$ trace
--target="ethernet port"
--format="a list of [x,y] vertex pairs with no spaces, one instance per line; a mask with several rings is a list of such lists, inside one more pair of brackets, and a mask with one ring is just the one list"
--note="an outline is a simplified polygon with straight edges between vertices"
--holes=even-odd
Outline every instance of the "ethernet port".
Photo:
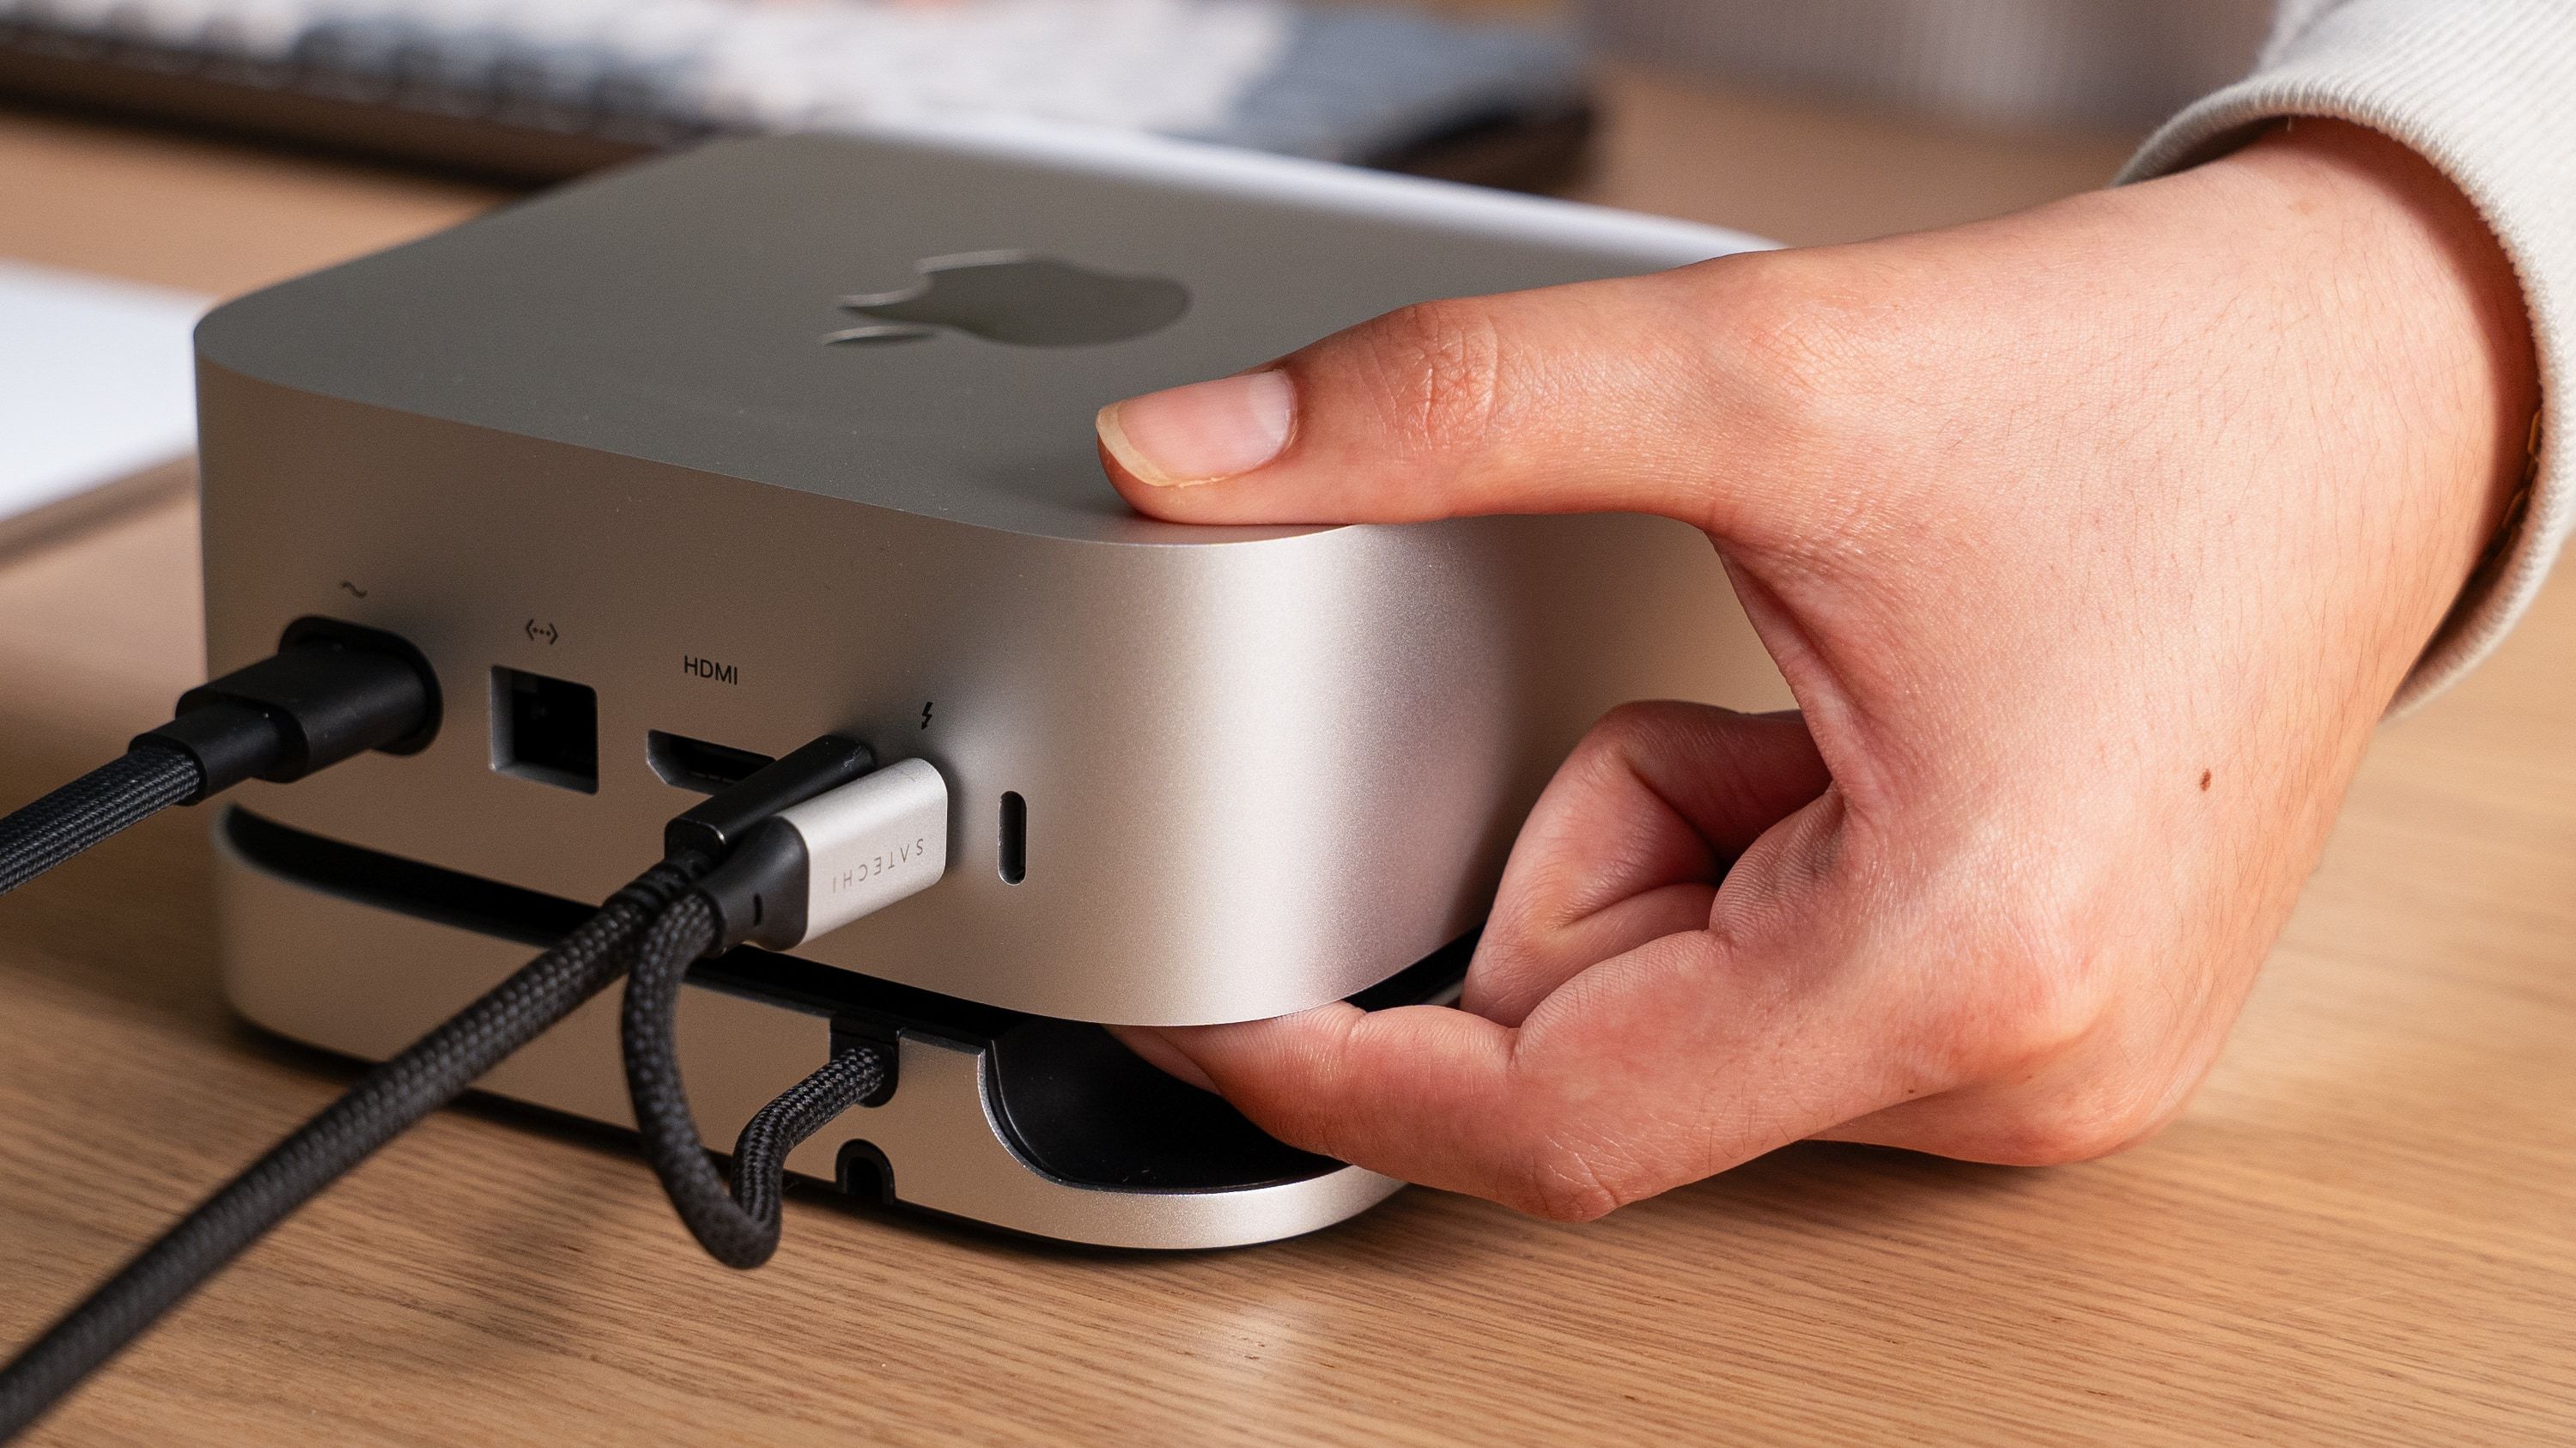
[[598,784],[597,706],[596,692],[589,686],[497,666],[492,672],[492,767],[499,772],[585,793],[596,793]]

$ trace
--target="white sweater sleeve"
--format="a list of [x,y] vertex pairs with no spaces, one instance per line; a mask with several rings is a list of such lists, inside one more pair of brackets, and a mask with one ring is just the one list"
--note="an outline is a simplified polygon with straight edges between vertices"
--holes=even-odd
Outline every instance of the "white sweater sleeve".
[[2433,694],[2477,662],[2502,637],[2539,589],[2576,516],[2566,441],[2576,437],[2576,181],[2576,4],[2566,0],[2284,0],[2272,37],[2253,76],[2194,104],[2153,136],[2122,176],[2125,181],[2171,172],[2225,151],[2267,121],[2300,116],[2337,118],[2370,127],[2416,150],[2449,176],[2489,223],[2522,282],[2537,346],[2541,400],[2537,473],[2502,556],[2476,579],[2398,697],[2400,710]]

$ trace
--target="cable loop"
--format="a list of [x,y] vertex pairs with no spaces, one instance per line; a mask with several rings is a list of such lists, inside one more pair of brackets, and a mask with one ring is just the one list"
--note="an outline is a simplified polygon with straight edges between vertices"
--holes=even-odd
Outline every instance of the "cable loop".
[[739,1270],[759,1267],[773,1255],[779,1242],[785,1159],[799,1144],[883,1087],[889,1065],[883,1052],[869,1045],[846,1049],[756,1113],[738,1138],[730,1187],[710,1162],[687,1100],[676,1053],[676,1012],[690,966],[717,942],[716,912],[702,894],[692,894],[672,906],[645,932],[637,948],[621,1018],[621,1040],[630,1094],[645,1156],[687,1229],[716,1260]]

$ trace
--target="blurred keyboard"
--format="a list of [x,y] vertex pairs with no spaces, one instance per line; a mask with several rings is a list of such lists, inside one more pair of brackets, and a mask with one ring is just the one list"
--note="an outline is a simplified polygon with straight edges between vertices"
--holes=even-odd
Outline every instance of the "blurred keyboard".
[[1516,25],[1459,23],[1407,10],[1269,0],[0,0],[0,97],[63,102],[515,177],[551,179],[709,135],[843,128],[971,113],[1061,119],[1507,185],[1547,185],[1576,164],[1587,123],[1579,50],[1560,32]]

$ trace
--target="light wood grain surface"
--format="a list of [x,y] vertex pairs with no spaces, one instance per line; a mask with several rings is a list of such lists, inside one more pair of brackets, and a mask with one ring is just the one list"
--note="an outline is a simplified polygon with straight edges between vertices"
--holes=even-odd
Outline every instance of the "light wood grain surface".
[[[691,1249],[622,1143],[487,1109],[446,1112],[352,1176],[165,1323],[36,1435],[47,1443],[1264,1443],[2576,1441],[2576,667],[2576,588],[2559,585],[2492,664],[2378,742],[2327,858],[2210,1085],[2179,1125],[2121,1158],[2046,1172],[1984,1168],[1862,1148],[1802,1147],[1578,1228],[1418,1190],[1343,1228],[1270,1248],[1169,1258],[1047,1250],[806,1200],[790,1204],[787,1248],[758,1274],[729,1274]],[[264,1039],[226,1017],[215,989],[203,815],[166,815],[0,905],[0,1337],[14,1344],[346,1081],[345,1066]],[[463,188],[24,117],[0,116],[0,253],[229,291],[444,223],[493,199]],[[2081,186],[2117,162],[2116,141],[1937,133],[1624,77],[1603,194],[1812,241],[1976,214]],[[0,801],[17,802],[111,752],[198,669],[192,509],[178,503],[0,565]],[[1870,203],[1892,147],[1905,183]]]

